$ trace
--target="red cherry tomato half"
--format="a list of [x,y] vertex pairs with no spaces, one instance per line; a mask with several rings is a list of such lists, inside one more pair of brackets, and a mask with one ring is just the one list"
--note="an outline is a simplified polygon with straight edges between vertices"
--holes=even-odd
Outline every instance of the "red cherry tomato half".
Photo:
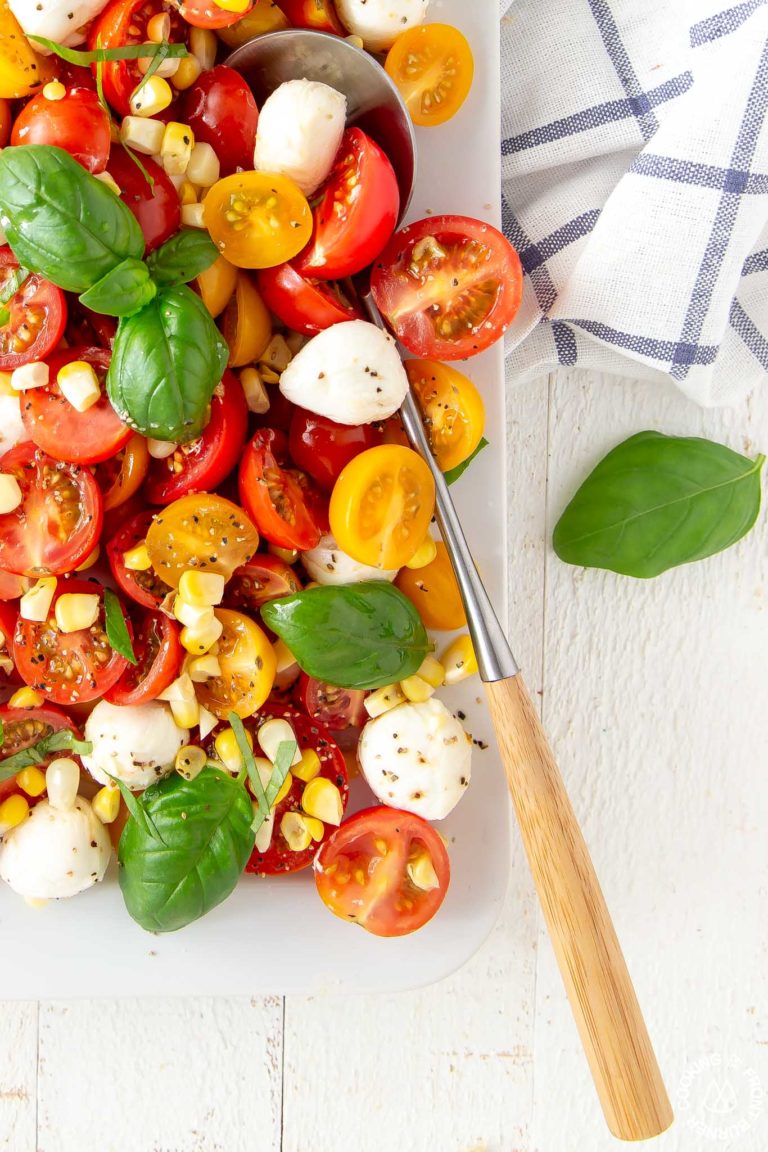
[[339,731],[351,728],[360,728],[368,718],[364,705],[366,694],[363,690],[347,689],[334,686],[324,681],[316,679],[302,672],[293,694],[300,708],[313,719],[317,720],[331,729]]
[[143,615],[135,632],[133,647],[138,663],[134,665],[129,664],[118,680],[105,694],[105,699],[116,705],[139,705],[154,699],[170,685],[177,676],[185,653],[179,640],[180,630],[178,625],[163,613],[148,611]]
[[264,428],[259,430],[247,446],[239,469],[239,490],[241,504],[262,535],[269,541],[283,548],[303,550],[314,548],[327,530],[327,502],[303,472],[285,466],[288,457],[287,442],[283,434],[273,429]]
[[171,237],[180,228],[181,212],[178,194],[166,172],[150,157],[142,157],[141,163],[153,181],[151,185],[121,145],[115,144],[110,153],[107,169],[121,189],[121,199],[131,210],[138,221],[144,235],[147,253],[158,247]]
[[[156,14],[167,13],[171,19],[170,43],[186,43],[188,27],[172,5],[161,0],[112,0],[91,24],[88,41],[88,48],[115,48],[148,43],[147,25]],[[142,79],[136,60],[109,60],[102,63],[102,80],[105,97],[113,109],[123,118],[130,113],[130,96]],[[96,64],[91,66],[95,76]]]
[[179,445],[173,454],[165,459],[151,461],[144,491],[148,503],[165,505],[188,493],[198,491],[213,491],[231,472],[240,458],[246,437],[248,412],[243,390],[238,379],[227,370],[212,399],[210,419],[201,437],[187,444]]
[[61,100],[49,100],[42,93],[35,96],[23,107],[15,122],[11,136],[11,145],[43,144],[62,148],[90,172],[95,174],[105,170],[110,150],[110,120],[96,93],[89,88],[70,89]]
[[64,335],[69,345],[104,348],[111,350],[117,330],[117,320],[113,317],[96,313],[83,306],[75,294],[67,294],[68,319]]
[[405,347],[417,356],[442,360],[454,360],[478,354],[501,338],[517,313],[522,293],[522,270],[517,253],[498,230],[479,220],[458,216],[437,216],[415,222],[396,233],[375,263],[370,283],[377,306]]
[[[18,614],[17,605],[0,602],[0,654],[4,657],[10,657],[12,652],[12,645]],[[22,682],[14,667],[8,674],[0,669],[0,687],[8,685],[15,685]],[[0,758],[9,754],[0,748]]]
[[242,611],[258,620],[260,607],[271,600],[290,595],[301,590],[301,582],[292,568],[282,560],[268,553],[257,553],[248,563],[235,570],[225,589],[225,606]]
[[[334,914],[379,936],[402,936],[419,929],[433,917],[444,900],[450,882],[450,862],[444,843],[436,830],[419,816],[383,806],[366,809],[351,816],[323,844],[315,860],[315,881],[322,900]],[[413,884],[406,869],[424,855],[430,859],[437,883],[434,888],[426,889]]]
[[[5,303],[2,310],[8,314],[5,323],[0,323],[0,370],[9,372],[27,363],[43,359],[58,343],[64,331],[67,317],[66,299],[62,290],[35,273],[29,273],[17,290]],[[8,246],[0,248],[0,293],[5,295],[19,267],[18,262]]]
[[33,576],[66,574],[74,570],[93,549],[99,537],[103,518],[102,499],[97,483],[88,469],[58,461],[41,452],[30,442],[24,442],[6,453],[2,460],[2,470],[16,479],[22,492],[22,503],[13,511],[0,516],[0,567],[9,572]]
[[380,429],[373,425],[342,425],[321,416],[296,407],[291,423],[289,437],[289,453],[296,465],[304,471],[324,490],[330,492],[343,468],[358,454],[381,443],[382,439]]
[[337,323],[365,317],[355,303],[346,299],[340,286],[334,283],[309,278],[296,270],[289,262],[270,268],[257,271],[257,283],[264,302],[283,324],[295,331],[311,336]]
[[336,14],[332,0],[280,0],[279,7],[294,27],[312,29],[342,36],[346,36],[346,31],[341,24]]
[[319,202],[313,211],[314,227],[312,240],[295,262],[298,270],[305,275],[325,279],[337,279],[350,276],[369,266],[382,251],[397,225],[400,203],[399,189],[392,165],[382,149],[359,128],[348,128],[344,134],[333,168],[321,191]]
[[109,540],[106,547],[107,559],[113,576],[120,590],[132,600],[146,608],[156,609],[170,590],[168,586],[158,577],[152,568],[144,571],[133,570],[126,567],[124,558],[125,554],[144,542],[153,517],[150,511],[146,510],[138,513],[125,522]]
[[205,29],[216,29],[229,27],[242,19],[250,10],[253,5],[249,3],[243,11],[231,12],[217,6],[214,0],[184,0],[179,10],[184,19],[192,26]]
[[19,598],[28,588],[28,582],[23,576],[9,572],[0,570],[0,602],[11,601]]
[[13,119],[10,101],[6,99],[0,99],[0,147],[5,147],[9,141]]
[[[42,706],[31,708],[15,708],[3,703],[0,707],[0,722],[3,734],[2,757],[8,757],[26,749],[47,738],[55,732],[68,728],[78,739],[81,734],[67,714],[52,706]],[[14,776],[0,783],[0,801],[19,790]],[[51,760],[64,753],[55,752],[39,766],[44,769]],[[35,802],[27,797],[31,804]]]
[[241,75],[225,65],[219,65],[203,73],[184,95],[181,108],[181,119],[192,128],[196,141],[207,143],[213,148],[219,158],[222,176],[230,175],[240,168],[248,170],[253,168],[258,109],[250,89]]
[[[40,449],[57,459],[82,464],[95,464],[113,456],[125,445],[132,435],[132,430],[119,419],[106,394],[105,380],[112,353],[101,348],[68,348],[54,353],[48,359],[51,383],[46,387],[27,390],[21,397],[21,414],[27,433]],[[66,365],[76,361],[82,361],[91,365],[99,378],[102,389],[101,398],[86,411],[81,413],[63,395],[56,382],[59,371]]]

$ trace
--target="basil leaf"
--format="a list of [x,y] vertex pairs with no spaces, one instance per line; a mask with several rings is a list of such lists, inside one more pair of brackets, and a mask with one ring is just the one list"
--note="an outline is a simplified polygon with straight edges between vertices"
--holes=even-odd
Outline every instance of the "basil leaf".
[[89,754],[92,750],[92,743],[78,740],[70,730],[61,728],[34,744],[0,761],[0,782],[9,779],[25,768],[44,763],[54,752],[69,751],[82,755]]
[[6,304],[12,299],[25,283],[30,274],[26,268],[19,267],[11,270],[10,274],[0,290],[0,304]]
[[260,610],[264,621],[286,644],[305,673],[336,686],[361,689],[374,689],[404,678],[416,672],[432,647],[415,606],[397,588],[387,582],[368,581],[350,585],[318,587],[266,603]]
[[39,44],[69,63],[77,66],[88,67],[94,63],[122,60],[132,60],[160,56],[161,60],[169,57],[180,58],[189,54],[184,44],[170,44],[166,42],[148,42],[140,44],[134,44],[111,48],[97,48],[89,51],[73,49],[44,37],[30,34],[27,39]]
[[463,474],[478,455],[489,443],[483,436],[475,449],[468,458],[458,465],[444,473],[444,478],[448,486],[456,482]]
[[2,721],[0,719],[0,748],[4,743],[5,738],[4,731],[4,726]]
[[567,563],[605,569],[640,578],[652,578],[671,568],[711,556],[737,542],[752,528],[760,508],[762,455],[753,461],[726,447],[704,439],[672,437],[646,430],[617,445],[592,471],[568,505],[555,528],[553,542],[556,554]]
[[86,291],[127,258],[141,259],[144,249],[144,236],[133,213],[108,187],[90,174],[64,150],[48,145],[9,146],[0,153],[0,225],[6,233],[7,241],[20,263],[39,273],[63,289],[79,293]]
[[152,278],[159,287],[172,286],[188,282],[209,268],[220,254],[208,234],[198,229],[182,229],[160,248],[154,251],[148,256],[147,261]]
[[148,932],[176,931],[209,912],[232,893],[254,847],[252,803],[242,782],[209,765],[194,780],[188,781],[176,773],[151,786],[137,799],[150,825],[129,817],[119,843],[120,884],[128,913]]
[[121,320],[114,344],[111,363],[107,378],[107,390],[111,403],[123,421],[147,437],[184,443],[199,436],[207,421],[211,396],[226,367],[229,350],[201,299],[185,285],[164,289],[140,312]]
[[92,311],[116,317],[130,316],[151,302],[157,293],[157,287],[151,278],[148,266],[141,260],[129,258],[114,268],[86,292],[80,295],[80,302]]
[[287,776],[297,749],[297,741],[282,741],[278,746],[271,776],[265,789],[241,719],[236,713],[232,712],[228,714],[228,721],[233,730],[243,762],[243,772],[249,777],[259,808],[259,813],[252,822],[252,830],[257,833],[269,815],[273,804]]
[[116,594],[109,588],[104,589],[104,608],[106,632],[108,641],[113,650],[135,665],[139,664],[134,651],[121,604]]
[[269,809],[271,809],[292,765],[297,749],[297,743],[294,739],[279,742],[277,749],[271,777],[265,791],[265,796]]

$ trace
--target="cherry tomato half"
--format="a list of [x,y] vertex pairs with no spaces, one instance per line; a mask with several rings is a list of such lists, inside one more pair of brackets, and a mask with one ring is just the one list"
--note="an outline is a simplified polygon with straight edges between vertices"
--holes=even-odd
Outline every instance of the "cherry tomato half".
[[432,360],[411,359],[404,362],[404,366],[421,410],[431,446],[442,471],[449,471],[469,458],[478,446],[484,431],[485,414],[483,400],[473,382],[466,376],[452,367]]
[[101,173],[106,167],[110,149],[110,120],[96,93],[88,88],[69,89],[61,100],[50,100],[42,93],[36,96],[25,105],[15,121],[11,137],[11,145],[43,144],[62,148],[91,173]]
[[146,534],[147,545],[154,569],[160,578],[173,587],[177,587],[182,574],[188,568],[223,574],[228,581],[234,571],[249,560],[258,547],[259,537],[256,528],[243,510],[232,502],[216,494],[198,493],[183,496],[155,514]]
[[456,579],[446,547],[441,540],[436,545],[437,551],[434,560],[422,568],[414,570],[403,567],[395,580],[396,585],[415,605],[425,626],[430,629],[448,631],[466,627],[466,618]]
[[[43,359],[58,343],[64,331],[67,317],[66,299],[62,290],[35,273],[29,273],[17,291],[2,307],[9,317],[0,326],[0,371],[10,371],[29,362]],[[8,246],[0,247],[0,291],[4,296],[20,265]]]
[[289,27],[287,18],[274,0],[256,0],[246,15],[235,24],[219,30],[218,35],[220,40],[230,48],[235,48],[264,33],[283,30]]
[[[379,936],[402,936],[419,929],[433,917],[443,902],[450,882],[450,862],[446,848],[438,832],[420,816],[383,806],[357,812],[344,822],[323,845],[315,860],[315,881],[322,900],[334,914]],[[436,885],[430,888],[416,886],[408,872],[422,862],[425,856]]]
[[[55,352],[48,359],[51,383],[46,387],[28,390],[21,398],[21,412],[26,432],[40,449],[57,459],[82,464],[95,464],[111,457],[125,445],[132,435],[132,430],[119,419],[110,402],[104,385],[112,354],[104,349],[79,347]],[[79,412],[61,392],[56,381],[59,371],[66,365],[76,361],[82,361],[91,365],[99,378],[102,389],[101,398],[85,412]]]
[[444,123],[458,111],[469,93],[473,81],[474,63],[470,45],[459,29],[447,24],[433,23],[410,28],[397,38],[386,58],[385,68],[402,95],[414,124],[421,126],[432,126]]
[[0,147],[4,147],[8,144],[10,136],[13,120],[10,101],[6,99],[0,99]]
[[121,200],[130,208],[137,220],[144,235],[147,253],[158,247],[178,231],[181,221],[181,212],[178,194],[166,172],[150,157],[142,157],[142,164],[153,181],[151,185],[120,143],[111,148],[107,169],[121,190]]
[[[8,757],[26,749],[49,737],[53,733],[67,728],[79,739],[80,733],[68,715],[54,706],[42,706],[31,708],[16,708],[3,703],[0,707],[0,722],[3,734],[2,757]],[[17,790],[15,776],[0,782],[0,801]],[[39,766],[44,769],[49,761],[62,753],[54,753]]]
[[124,555],[144,542],[154,515],[146,509],[127,520],[107,543],[106,548],[107,559],[113,576],[120,590],[132,600],[146,608],[154,609],[158,607],[169,591],[169,586],[162,581],[152,568],[143,571],[126,568]]
[[242,718],[248,717],[264,704],[272,689],[276,673],[276,657],[270,641],[263,629],[249,617],[240,612],[219,607],[214,612],[224,628],[218,643],[217,657],[221,670],[218,676],[209,678],[196,687],[199,702],[220,719],[226,719],[232,710]]
[[240,367],[253,363],[265,352],[271,338],[272,330],[271,317],[251,276],[243,271],[238,271],[236,281],[235,290],[224,310],[221,319],[221,331],[230,349],[229,363],[231,367]]
[[249,562],[236,570],[225,588],[225,602],[226,606],[238,609],[258,619],[261,605],[275,599],[293,594],[301,590],[301,582],[292,568],[284,561],[268,553],[257,553]]
[[[0,655],[7,658],[11,658],[13,637],[18,617],[17,605],[9,603],[0,602]],[[21,682],[20,678],[14,667],[8,672],[0,670],[0,687],[17,684]],[[1,755],[8,755],[3,750]]]
[[212,0],[184,0],[179,9],[180,13],[190,25],[204,29],[219,29],[234,25],[250,11],[251,3],[243,11],[233,12],[220,7]]
[[366,692],[361,690],[341,688],[309,676],[302,671],[294,692],[294,697],[301,708],[309,716],[336,731],[362,727],[368,718],[364,705]]
[[309,278],[298,271],[289,263],[284,263],[273,268],[261,269],[257,276],[259,289],[266,305],[289,329],[311,336],[337,323],[364,318],[363,314],[354,302],[347,300],[339,284]]
[[463,359],[487,349],[505,333],[518,309],[522,294],[522,270],[517,253],[498,230],[478,220],[460,216],[437,216],[415,222],[395,234],[374,265],[371,286],[376,304],[401,342],[415,355],[443,360]]
[[[209,144],[218,156],[223,177],[232,174],[239,168],[252,170],[259,111],[251,91],[241,75],[225,65],[218,65],[202,74],[183,96],[180,119],[191,127],[196,141]],[[214,3],[206,1],[209,7],[215,7]]]
[[332,0],[280,0],[280,6],[293,27],[304,28],[346,36],[346,31],[341,24],[335,11]]
[[400,203],[398,184],[392,165],[380,146],[357,127],[346,129],[331,172],[320,193],[319,202],[313,211],[314,229],[312,241],[296,261],[296,267],[302,274],[325,279],[337,279],[353,275],[370,265],[382,251],[397,225]]
[[323,489],[330,492],[343,469],[353,458],[362,452],[381,443],[381,434],[377,427],[370,425],[342,425],[321,416],[296,407],[292,418],[289,436],[289,450],[292,460]]
[[146,438],[139,433],[133,433],[122,449],[101,464],[93,471],[102,492],[103,506],[105,514],[123,505],[134,496],[139,489],[147,473],[150,461]]
[[154,699],[170,685],[177,676],[185,653],[179,640],[180,630],[177,624],[163,613],[147,611],[142,617],[134,636],[133,647],[138,663],[134,665],[129,664],[118,680],[105,694],[105,699],[116,705],[139,705]]
[[258,430],[248,445],[242,458],[239,474],[239,487],[241,503],[265,538],[281,548],[303,550],[314,548],[327,528],[326,501],[303,472],[285,466],[288,458],[287,442],[283,434],[273,429],[265,428]]
[[[170,42],[176,43],[185,42],[187,25],[180,16],[176,8],[165,0],[112,0],[91,24],[88,45],[90,49],[101,48],[108,49],[148,43],[147,25],[156,14],[167,13],[171,21]],[[102,81],[105,98],[121,118],[130,114],[130,96],[142,79],[136,60],[107,60],[102,65]],[[95,74],[96,64],[91,66]]]
[[280,264],[295,257],[310,239],[312,230],[312,215],[306,199],[295,183],[283,175],[252,171],[247,171],[225,177],[212,186],[203,202],[205,226],[222,254],[232,263],[243,268],[262,268]]

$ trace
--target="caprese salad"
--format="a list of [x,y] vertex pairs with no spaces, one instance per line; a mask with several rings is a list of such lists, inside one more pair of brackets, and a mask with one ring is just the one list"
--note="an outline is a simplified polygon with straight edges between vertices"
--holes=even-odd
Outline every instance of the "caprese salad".
[[[435,486],[426,463],[407,443],[397,413],[409,386],[416,394],[439,466],[455,479],[483,445],[483,399],[454,364],[499,339],[520,304],[521,275],[518,257],[496,229],[463,216],[433,216],[396,231],[401,206],[395,172],[378,142],[348,120],[345,95],[304,78],[280,85],[259,107],[242,77],[223,62],[230,47],[293,24],[348,37],[383,60],[419,126],[439,125],[460,107],[472,81],[472,52],[459,30],[426,21],[429,0],[0,0],[0,685],[0,879],[32,904],[78,895],[103,879],[114,854],[127,911],[148,932],[176,931],[228,897],[244,872],[274,876],[311,869],[321,898],[336,915],[380,935],[401,935],[424,925],[444,900],[451,867],[437,823],[452,811],[471,781],[471,739],[435,693],[478,670],[446,548],[430,534]],[[390,332],[367,321],[351,278],[371,268],[371,288]],[[347,817],[351,776],[369,805]],[[460,632],[436,653],[428,631]],[[394,337],[412,354],[403,363]]]

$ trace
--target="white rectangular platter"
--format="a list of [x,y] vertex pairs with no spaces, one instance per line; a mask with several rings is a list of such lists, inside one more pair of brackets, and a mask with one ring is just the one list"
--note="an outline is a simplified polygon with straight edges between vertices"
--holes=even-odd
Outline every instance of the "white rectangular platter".
[[[476,951],[493,926],[504,900],[509,868],[509,810],[503,772],[494,746],[482,686],[474,679],[443,695],[449,706],[466,713],[466,725],[476,739],[491,746],[474,750],[472,783],[456,811],[439,826],[451,845],[452,881],[445,903],[433,921],[417,934],[400,939],[378,939],[331,916],[317,896],[311,872],[278,879],[243,878],[232,898],[210,914],[176,935],[148,935],[127,916],[118,887],[114,861],[105,883],[77,898],[33,910],[4,886],[0,891],[0,937],[4,994],[21,998],[294,993],[395,990],[432,983],[459,967]],[[442,128],[418,130],[419,175],[408,219],[444,212],[478,216],[498,226],[500,218],[498,8],[493,0],[467,5],[464,0],[433,0],[429,18],[459,26],[471,42],[476,64],[474,88],[460,113]],[[506,585],[506,517],[503,372],[501,345],[461,366],[482,390],[486,405],[489,446],[454,489],[472,550],[499,613],[504,620]],[[352,793],[358,807],[370,802],[363,785]]]

